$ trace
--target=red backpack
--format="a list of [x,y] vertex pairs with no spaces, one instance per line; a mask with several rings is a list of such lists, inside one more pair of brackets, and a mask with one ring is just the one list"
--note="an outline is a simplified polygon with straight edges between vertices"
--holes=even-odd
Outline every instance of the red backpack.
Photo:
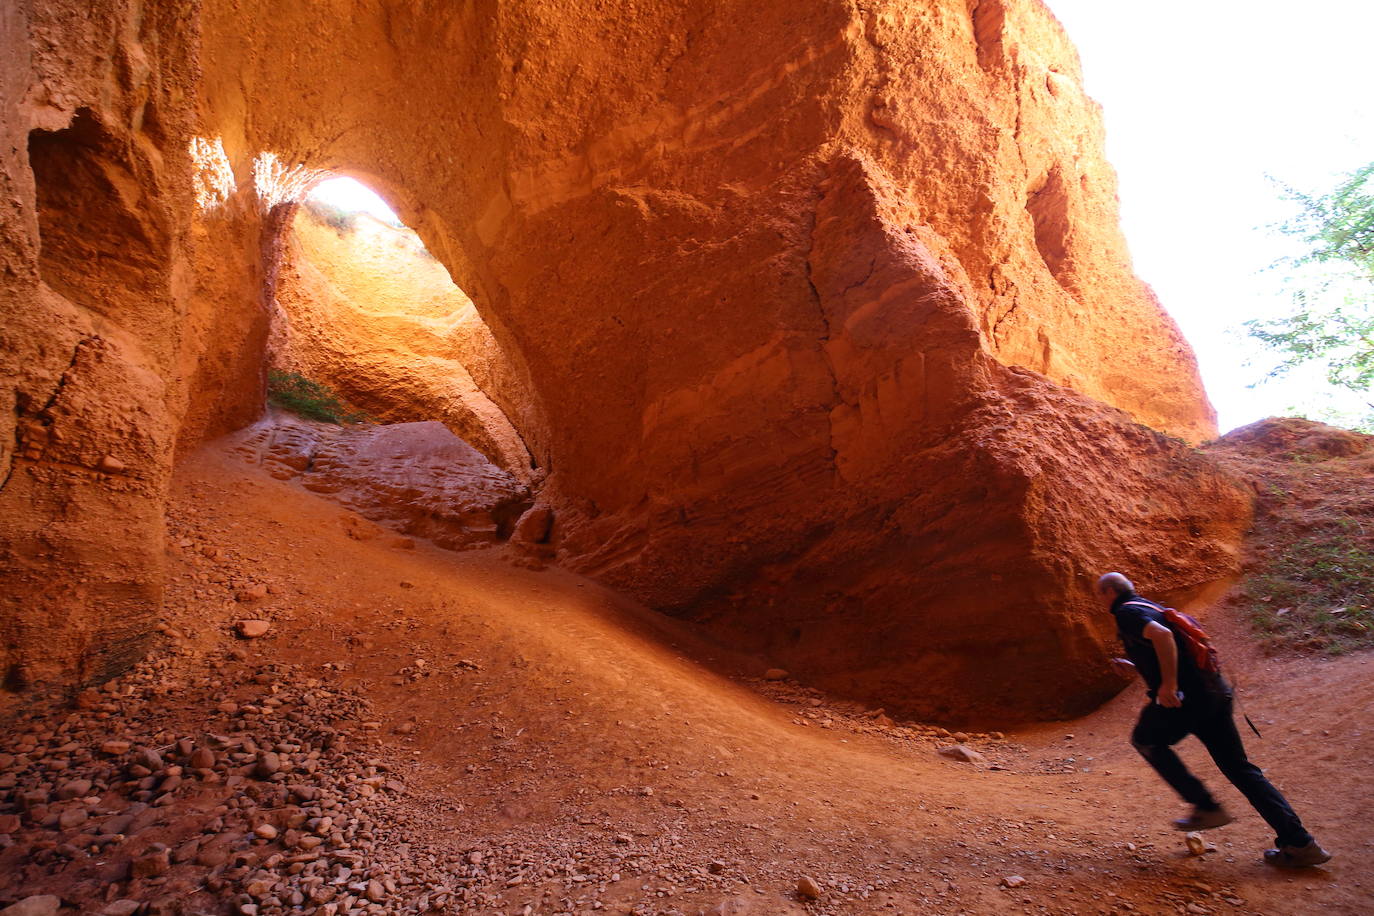
[[1173,630],[1182,634],[1188,650],[1197,666],[1201,671],[1220,675],[1220,664],[1219,655],[1209,635],[1194,617],[1173,608],[1164,608],[1164,618]]
[[[1196,619],[1190,615],[1172,608],[1163,608],[1164,619],[1171,629],[1182,635],[1184,644],[1197,667],[1201,671],[1213,674],[1220,674],[1220,663],[1219,656],[1210,636]],[[1125,602],[1140,607],[1154,607],[1144,602]]]
[[[1218,652],[1213,644],[1210,636],[1195,618],[1174,608],[1163,608],[1164,620],[1174,632],[1182,635],[1185,647],[1200,671],[1220,677],[1220,661]],[[1243,719],[1259,738],[1263,736],[1248,715],[1242,711]],[[1125,602],[1140,607],[1155,607],[1143,602]]]

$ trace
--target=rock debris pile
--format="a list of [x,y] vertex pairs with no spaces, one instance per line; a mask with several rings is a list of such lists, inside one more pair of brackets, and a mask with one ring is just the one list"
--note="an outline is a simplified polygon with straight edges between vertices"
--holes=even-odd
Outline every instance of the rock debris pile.
[[[7,915],[80,911],[111,916],[172,916],[228,913],[243,916],[458,913],[517,902],[515,911],[570,913],[602,910],[606,891],[632,883],[642,901],[619,913],[683,913],[670,904],[679,895],[746,887],[768,867],[750,862],[722,836],[715,858],[702,858],[684,836],[683,814],[666,802],[663,815],[602,837],[594,818],[582,814],[561,828],[517,829],[472,840],[435,835],[454,806],[412,796],[405,773],[412,768],[375,740],[380,726],[361,694],[313,676],[299,666],[254,660],[240,647],[219,648],[203,658],[181,644],[146,662],[123,677],[78,694],[70,707],[34,709],[11,723],[8,751],[0,755],[0,874],[0,905],[22,906]],[[832,873],[824,881],[832,905],[851,896],[862,900],[891,883]],[[652,787],[622,790],[648,796]]]
[[[439,877],[404,859],[403,822],[393,809],[406,788],[386,764],[349,749],[341,728],[366,716],[366,701],[278,665],[250,665],[239,650],[229,649],[191,677],[166,658],[145,663],[126,676],[79,694],[71,711],[33,711],[13,724],[11,752],[0,755],[1,869],[10,876],[2,900],[52,886],[62,888],[62,900],[90,912],[159,914],[213,912],[226,900],[240,914],[422,912],[444,893]],[[248,700],[213,700],[235,682],[248,687]],[[169,715],[169,703],[205,718]]]

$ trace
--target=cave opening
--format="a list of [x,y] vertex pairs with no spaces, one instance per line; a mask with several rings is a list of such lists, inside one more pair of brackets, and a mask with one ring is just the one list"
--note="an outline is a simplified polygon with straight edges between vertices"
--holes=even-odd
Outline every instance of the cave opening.
[[363,416],[385,423],[438,421],[497,466],[527,482],[536,465],[510,417],[524,396],[523,387],[470,297],[454,283],[446,268],[376,192],[354,177],[326,173],[307,188],[281,227],[282,236],[271,304],[272,319],[266,357],[274,380],[325,385]]

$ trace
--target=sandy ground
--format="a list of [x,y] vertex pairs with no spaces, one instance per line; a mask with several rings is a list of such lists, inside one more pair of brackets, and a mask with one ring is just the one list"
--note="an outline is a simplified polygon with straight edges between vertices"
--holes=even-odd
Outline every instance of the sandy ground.
[[[1336,858],[1328,867],[1297,873],[1267,868],[1259,858],[1272,836],[1190,739],[1181,750],[1239,819],[1207,837],[1217,849],[1193,857],[1167,822],[1184,808],[1128,748],[1127,735],[1144,694],[1134,687],[1084,720],[962,737],[984,760],[962,763],[936,753],[956,740],[922,724],[895,722],[796,684],[763,681],[764,663],[703,642],[684,627],[566,571],[522,569],[500,549],[454,553],[399,536],[210,446],[182,464],[169,513],[168,637],[158,678],[209,660],[210,694],[153,696],[154,720],[171,736],[225,732],[231,727],[217,702],[260,703],[265,673],[357,692],[371,708],[338,726],[371,762],[405,784],[374,833],[432,872],[479,876],[451,912],[670,915],[816,913],[1374,913],[1374,779],[1368,762],[1374,755],[1374,654],[1323,661],[1264,658],[1223,610],[1209,615],[1250,714],[1265,733],[1248,746]],[[230,912],[232,893],[209,881],[187,912]],[[29,870],[22,893],[63,893],[63,873]],[[272,621],[267,637],[236,640],[233,626],[244,617]],[[194,822],[193,795],[174,802],[169,825]],[[797,895],[802,875],[816,880],[818,901]],[[268,586],[265,598],[237,601],[252,586]],[[398,897],[366,912],[401,912]],[[136,881],[109,892],[143,897]],[[22,872],[10,849],[11,880]]]
[[[943,741],[876,725],[842,704],[763,684],[737,659],[595,584],[560,571],[518,569],[493,550],[454,554],[363,526],[341,508],[239,463],[210,447],[183,464],[169,520],[173,575],[168,619],[204,648],[229,639],[234,619],[258,615],[274,620],[268,637],[243,643],[252,661],[291,661],[365,691],[380,723],[364,733],[409,781],[426,827],[412,840],[422,847],[523,844],[534,855],[571,846],[646,849],[595,900],[608,913],[1241,913],[1374,913],[1373,808],[1374,658],[1368,654],[1328,661],[1266,659],[1248,648],[1239,624],[1212,615],[1247,709],[1265,735],[1248,741],[1252,755],[1289,795],[1311,829],[1337,856],[1328,867],[1297,873],[1275,871],[1259,860],[1270,833],[1190,739],[1182,752],[1240,818],[1207,837],[1218,849],[1194,858],[1167,822],[1182,809],[1125,742],[1142,694],[1131,688],[1091,717],[968,742],[988,758],[980,765],[945,759],[934,751]],[[506,887],[488,912],[575,912],[565,880]],[[249,581],[270,584],[273,594],[249,611],[232,593]],[[795,892],[803,874],[820,884],[821,899],[805,903]]]

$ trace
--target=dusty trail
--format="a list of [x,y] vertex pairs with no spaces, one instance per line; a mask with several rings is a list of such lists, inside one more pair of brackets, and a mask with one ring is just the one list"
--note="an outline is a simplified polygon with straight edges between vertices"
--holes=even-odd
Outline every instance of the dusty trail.
[[[639,860],[638,874],[607,885],[603,906],[646,912],[793,912],[804,908],[793,893],[798,875],[814,875],[826,893],[809,909],[825,912],[1369,912],[1374,902],[1367,877],[1374,855],[1367,830],[1350,812],[1370,809],[1374,785],[1366,765],[1374,746],[1364,713],[1374,700],[1374,660],[1368,656],[1323,663],[1279,663],[1232,651],[1250,712],[1268,731],[1252,748],[1339,857],[1328,869],[1300,875],[1276,873],[1257,863],[1268,832],[1227,786],[1227,800],[1246,816],[1213,838],[1220,850],[1197,859],[1184,857],[1178,836],[1162,827],[1177,807],[1124,743],[1138,698],[1131,691],[1091,718],[974,742],[994,763],[993,769],[938,758],[933,740],[893,737],[838,709],[824,729],[797,711],[726,675],[742,664],[672,623],[571,574],[516,569],[491,551],[453,554],[360,526],[350,513],[207,449],[181,467],[172,534],[195,542],[175,564],[186,573],[198,566],[201,543],[220,545],[219,566],[273,587],[262,613],[278,615],[272,635],[249,650],[308,666],[335,665],[344,683],[362,688],[376,705],[378,751],[410,760],[421,797],[462,807],[431,819],[434,845],[457,838],[539,845],[561,840],[614,850],[672,836],[680,846]],[[520,885],[505,892],[496,911],[513,912],[561,897],[565,888]],[[202,615],[216,603],[173,590],[173,614]],[[725,879],[697,889],[687,871],[722,862]],[[242,616],[243,608],[220,598],[220,613]],[[1186,755],[1206,774],[1209,766],[1191,746]],[[1002,885],[1011,874],[1027,879],[1015,891]],[[221,627],[210,627],[200,639],[223,640]]]
[[[954,739],[936,727],[897,722],[793,683],[764,682],[762,660],[741,658],[585,579],[554,569],[523,569],[499,548],[457,554],[400,536],[242,460],[229,439],[203,449],[180,466],[168,518],[169,585],[164,646],[155,660],[85,704],[94,726],[60,709],[16,728],[1,760],[49,801],[25,814],[17,845],[0,846],[0,902],[51,892],[96,913],[106,900],[164,900],[141,912],[297,914],[472,912],[512,914],[1079,913],[1370,913],[1374,846],[1359,812],[1374,809],[1367,710],[1374,704],[1374,655],[1323,662],[1275,661],[1255,654],[1235,623],[1213,616],[1264,736],[1250,745],[1337,858],[1328,869],[1280,874],[1259,863],[1268,831],[1227,785],[1221,792],[1241,820],[1209,836],[1217,851],[1191,858],[1166,824],[1179,808],[1124,742],[1140,696],[1131,690],[1085,720],[962,738],[986,760],[960,763],[935,753]],[[100,777],[92,798],[63,801],[62,782],[109,759],[81,749],[113,736],[169,753],[179,739],[216,749],[218,775],[190,768],[172,791],[128,768]],[[274,746],[295,759],[285,783],[256,774],[263,748]],[[271,621],[265,638],[235,639],[234,624],[248,617]],[[138,862],[171,854],[170,868],[140,877]],[[1195,746],[1184,754],[1218,788],[1222,786]],[[819,883],[818,900],[797,896],[802,875]],[[286,832],[255,839],[251,831],[265,819]],[[306,750],[321,763],[318,773],[301,770]],[[317,834],[323,846],[303,846],[300,831]],[[320,738],[319,727],[342,734],[337,744]]]

